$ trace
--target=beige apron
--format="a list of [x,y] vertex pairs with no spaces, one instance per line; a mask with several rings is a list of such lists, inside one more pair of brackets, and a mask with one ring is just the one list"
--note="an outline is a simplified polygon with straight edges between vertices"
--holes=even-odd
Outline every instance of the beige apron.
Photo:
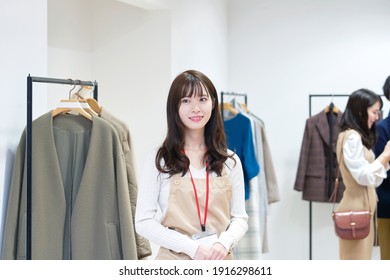
[[[337,209],[338,211],[342,211],[366,209],[370,209],[372,213],[375,213],[377,202],[377,195],[374,187],[370,187],[359,185],[353,177],[346,166],[344,160],[341,160],[340,165],[340,170],[345,186],[345,191]],[[347,240],[339,239],[339,249],[340,259],[345,260],[370,260],[372,257],[372,252],[374,244],[374,236],[375,232],[374,228],[375,224],[373,219],[374,215],[372,215],[370,233],[366,238],[359,240]],[[342,149],[350,134],[354,133],[352,129],[341,133],[340,132],[337,144],[337,154],[339,160],[341,157]],[[375,155],[373,151],[364,147],[364,156],[367,161],[371,163],[375,160]]]
[[[161,222],[163,225],[191,237],[192,235],[201,231],[193,187],[190,177],[181,177],[178,173],[172,176],[170,184],[170,192],[168,200],[168,205],[166,213]],[[232,193],[231,184],[224,167],[221,177],[214,177],[210,176],[209,181],[209,203],[206,226],[206,229],[212,229],[216,231],[218,236],[222,232],[226,230],[230,222],[230,208]],[[200,179],[194,178],[196,188],[200,207],[201,218],[203,222],[204,217],[206,186],[206,179]],[[156,257],[157,260],[191,260],[189,256],[183,253],[177,253],[166,248],[160,247],[159,251]],[[233,255],[230,251],[224,259],[233,259]]]

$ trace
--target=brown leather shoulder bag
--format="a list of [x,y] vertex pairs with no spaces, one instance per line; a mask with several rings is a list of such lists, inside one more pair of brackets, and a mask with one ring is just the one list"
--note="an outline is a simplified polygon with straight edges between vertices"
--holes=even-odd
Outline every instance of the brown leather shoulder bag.
[[[367,237],[370,231],[371,215],[372,215],[371,210],[360,210],[338,211],[333,210],[335,207],[337,190],[339,183],[339,166],[338,166],[334,190],[330,199],[334,198],[333,199],[333,207],[332,216],[334,224],[336,235],[342,239],[349,240],[356,240],[363,239]],[[368,191],[366,186],[366,191],[367,205],[370,205],[368,199]],[[340,161],[343,156],[343,152],[341,150]]]

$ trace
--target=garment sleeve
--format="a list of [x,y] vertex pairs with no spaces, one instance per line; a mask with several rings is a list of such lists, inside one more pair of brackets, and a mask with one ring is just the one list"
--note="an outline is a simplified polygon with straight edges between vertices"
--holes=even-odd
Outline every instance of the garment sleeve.
[[383,179],[387,177],[386,168],[377,159],[371,163],[366,160],[364,156],[363,149],[364,149],[361,138],[357,133],[352,133],[345,142],[343,148],[343,152],[344,160],[346,165],[353,177],[359,184],[373,187],[377,187],[382,183]]
[[246,177],[249,181],[258,175],[260,171],[260,167],[256,157],[256,154],[252,129],[251,120],[247,117],[243,115],[246,119],[245,125],[246,127],[245,133],[246,133],[243,138],[242,149],[243,147],[243,152],[242,156],[243,156],[241,165]]
[[176,252],[182,252],[193,258],[199,246],[198,243],[185,235],[170,229],[162,225],[160,221],[160,213],[158,206],[160,196],[165,195],[161,188],[164,180],[169,180],[159,173],[154,163],[155,154],[153,152],[145,161],[141,169],[139,178],[137,204],[135,219],[136,231],[145,238],[158,245]]
[[244,179],[241,161],[237,155],[235,155],[236,164],[232,163],[229,167],[231,168],[231,172],[229,176],[232,186],[231,218],[230,224],[227,230],[221,233],[218,242],[222,244],[227,250],[234,247],[243,236],[244,236],[248,229],[248,216],[245,209],[245,202]]
[[273,158],[272,158],[270,146],[267,138],[264,124],[259,123],[259,129],[261,134],[263,150],[263,166],[265,178],[266,183],[267,197],[268,204],[274,203],[280,201],[280,196],[276,173],[274,167]]
[[304,133],[299,156],[298,167],[295,180],[294,186],[294,190],[299,191],[303,191],[304,189],[307,170],[308,160],[310,155],[311,139],[312,139],[311,134],[311,130],[309,124],[309,119],[307,119],[305,125]]

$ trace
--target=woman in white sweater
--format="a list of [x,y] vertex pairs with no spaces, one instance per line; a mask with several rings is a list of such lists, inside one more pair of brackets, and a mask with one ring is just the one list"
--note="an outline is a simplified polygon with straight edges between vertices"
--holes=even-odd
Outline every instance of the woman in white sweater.
[[[362,210],[368,210],[372,213],[376,212],[377,196],[375,190],[387,176],[386,171],[389,170],[390,150],[390,141],[388,141],[380,155],[376,159],[373,150],[376,140],[375,122],[379,119],[379,113],[382,107],[382,102],[381,97],[369,90],[365,89],[361,89],[352,93],[349,98],[347,105],[340,124],[341,128],[337,143],[337,155],[340,171],[346,188],[337,210],[339,211]],[[370,233],[366,238],[358,240],[349,240],[339,239],[339,249],[340,259],[347,260],[366,260],[371,259],[375,233],[373,216],[372,215]]]
[[139,188],[135,220],[137,232],[154,243],[160,246],[156,259],[181,259],[210,260],[233,259],[233,248],[244,235],[248,228],[247,221],[248,217],[245,210],[244,181],[240,159],[231,151],[227,147],[222,118],[219,111],[218,94],[213,84],[207,76],[197,70],[188,70],[178,75],[172,83],[167,100],[167,134],[163,144],[146,159],[139,178]]

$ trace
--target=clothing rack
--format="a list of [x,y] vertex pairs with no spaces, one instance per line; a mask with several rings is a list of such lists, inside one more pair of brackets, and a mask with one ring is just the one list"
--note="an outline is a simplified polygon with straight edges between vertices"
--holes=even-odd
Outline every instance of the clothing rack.
[[42,83],[72,85],[93,86],[93,96],[95,100],[97,100],[98,94],[98,86],[97,82],[68,79],[62,79],[42,77],[36,77],[28,75],[27,80],[27,126],[26,130],[27,134],[26,152],[27,156],[26,176],[27,182],[27,209],[26,207],[27,213],[26,219],[27,221],[27,227],[26,250],[26,259],[31,261],[31,245],[32,215],[32,191],[31,187],[32,165],[32,118],[33,82]]
[[[331,97],[332,99],[335,97],[348,97],[351,95],[347,94],[310,94],[309,97],[309,117],[313,116],[312,115],[312,98],[321,97]],[[312,260],[312,201],[309,201],[309,259]]]
[[242,93],[228,92],[221,92],[221,102],[223,105],[223,99],[224,95],[235,96],[240,96],[245,98],[245,103],[247,106],[247,95],[246,93]]
[[224,100],[224,96],[235,96],[244,97],[245,103],[245,105],[249,104],[247,102],[247,94],[245,93],[228,92],[221,92],[221,105],[222,103],[221,110],[221,114],[223,119],[224,117],[224,110],[223,106]]

